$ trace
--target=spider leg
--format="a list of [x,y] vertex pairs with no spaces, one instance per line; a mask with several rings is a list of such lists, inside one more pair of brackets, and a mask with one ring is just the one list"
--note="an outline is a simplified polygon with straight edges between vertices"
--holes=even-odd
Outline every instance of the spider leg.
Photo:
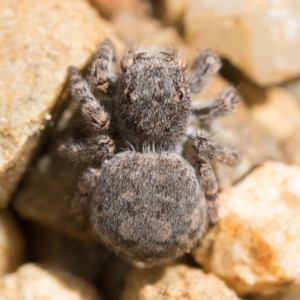
[[113,154],[114,150],[114,142],[109,136],[105,135],[100,135],[95,139],[91,141],[93,142],[86,144],[81,144],[70,141],[66,143],[59,146],[58,151],[60,155],[70,158],[71,160],[80,161],[92,166],[99,166],[103,160],[109,157]]
[[113,45],[110,39],[106,39],[100,46],[97,51],[92,63],[90,73],[90,80],[91,84],[97,88],[100,93],[111,96],[115,94],[117,81],[117,75],[113,71],[113,62],[114,54]]
[[69,67],[70,79],[70,90],[72,95],[79,103],[80,109],[83,116],[96,130],[101,131],[107,131],[109,127],[110,123],[110,117],[108,113],[106,113],[104,109],[97,100],[92,93],[86,81],[75,67]]
[[194,94],[199,92],[203,90],[208,84],[212,78],[220,69],[222,64],[220,59],[218,55],[211,50],[207,49],[202,51],[197,54],[195,59],[193,63],[191,71],[192,73],[189,80],[189,85],[191,93]]
[[88,224],[89,215],[88,217],[89,202],[89,197],[91,193],[94,189],[97,183],[97,180],[101,172],[101,168],[94,168],[90,167],[85,171],[83,172],[81,176],[77,185],[77,189],[72,199],[71,204],[70,217],[76,224],[79,228],[84,229]]
[[204,158],[205,160],[218,161],[222,163],[226,164],[230,166],[233,166],[239,163],[240,159],[238,152],[234,149],[227,147],[224,145],[213,141],[208,135],[208,134],[203,131],[194,138],[192,140],[191,144],[192,148],[199,156]]
[[218,212],[217,194],[218,188],[218,184],[214,174],[214,172],[211,167],[207,162],[201,162],[197,164],[196,169],[198,174],[200,178],[200,184],[205,194],[207,209],[208,220],[211,225],[215,224],[218,220],[219,219]]
[[60,155],[68,157],[74,160],[79,160],[90,165],[90,166],[82,175],[78,183],[77,190],[72,200],[71,207],[71,216],[78,227],[85,228],[88,223],[88,214],[87,214],[89,203],[89,196],[93,191],[95,187],[101,171],[101,163],[112,155],[115,147],[112,139],[106,135],[100,135],[94,141],[94,142],[86,145],[70,142],[60,145],[58,150]]
[[202,121],[225,115],[232,113],[235,109],[238,102],[239,97],[237,92],[235,88],[231,87],[225,89],[218,95],[216,99],[210,101],[192,102],[191,112],[196,116],[198,120]]

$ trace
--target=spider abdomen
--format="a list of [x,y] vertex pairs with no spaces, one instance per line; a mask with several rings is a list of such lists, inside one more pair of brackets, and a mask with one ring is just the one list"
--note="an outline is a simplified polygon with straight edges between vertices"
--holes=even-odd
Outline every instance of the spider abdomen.
[[174,259],[189,251],[202,235],[205,229],[206,219],[206,207],[204,194],[201,189],[194,169],[187,161],[177,154],[169,152],[143,152],[127,151],[115,155],[112,159],[104,161],[92,198],[91,207],[91,217],[96,231],[104,242],[113,250],[132,260],[153,264],[162,261]]

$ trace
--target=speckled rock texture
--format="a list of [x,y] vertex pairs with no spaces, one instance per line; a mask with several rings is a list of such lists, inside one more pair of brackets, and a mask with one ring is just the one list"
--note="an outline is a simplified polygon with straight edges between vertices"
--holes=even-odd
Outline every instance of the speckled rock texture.
[[300,278],[300,258],[299,254],[300,244],[300,221],[299,217],[300,201],[300,167],[290,166],[277,162],[266,162],[260,167],[256,169],[236,186],[229,188],[220,193],[221,220],[207,235],[200,246],[193,253],[194,258],[208,271],[212,272],[226,281],[228,285],[240,294],[255,293],[272,293],[280,291],[280,287],[291,283]]
[[0,50],[0,82],[1,86],[0,107],[0,198],[0,208],[6,207],[10,196],[24,171],[34,149],[38,143],[45,127],[48,123],[53,121],[53,107],[59,108],[57,101],[63,90],[67,77],[67,67],[73,65],[82,68],[94,52],[98,44],[109,35],[118,47],[118,41],[114,36],[112,27],[97,15],[97,11],[90,6],[86,0],[68,0],[64,1],[54,0],[39,2],[32,0],[19,1],[15,0],[2,0],[0,4],[0,41],[3,46]]
[[11,272],[15,271],[16,268],[22,263],[25,258],[25,242],[22,234],[17,223],[14,218],[12,214],[7,211],[0,211],[0,277],[5,274]]
[[227,287],[224,282],[212,274],[205,274],[202,270],[182,265],[176,265],[174,266],[168,266],[164,268],[157,268],[146,270],[134,270],[128,277],[126,286],[123,295],[122,300],[162,300],[166,299],[171,300],[221,300],[237,300],[239,299],[234,292]]
[[34,264],[25,264],[19,268],[16,272],[0,278],[0,291],[1,289],[0,298],[2,300],[32,300],[36,299],[59,300],[100,300],[101,298],[93,287],[92,287],[83,280],[63,270],[47,268]]
[[244,1],[234,0],[229,2],[220,0],[211,1],[207,0],[203,1],[191,0],[188,5],[184,19],[186,38],[192,45],[200,47],[210,47],[217,50],[220,54],[227,58],[236,66],[241,69],[258,84],[263,85],[268,85],[278,83],[299,76],[300,62],[298,51],[300,43],[300,5],[297,0],[281,1],[272,1],[266,0],[258,1],[248,0]]

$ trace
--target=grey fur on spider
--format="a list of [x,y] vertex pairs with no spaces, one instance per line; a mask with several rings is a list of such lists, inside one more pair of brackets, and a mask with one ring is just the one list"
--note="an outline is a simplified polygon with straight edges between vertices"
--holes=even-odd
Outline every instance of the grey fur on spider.
[[[82,115],[93,128],[97,135],[93,143],[82,145],[70,142],[60,146],[59,151],[62,155],[87,163],[89,167],[81,176],[73,202],[72,211],[79,216],[85,216],[86,209],[95,230],[105,244],[118,254],[134,262],[152,265],[175,259],[190,251],[203,235],[209,224],[214,224],[218,219],[217,193],[218,187],[213,171],[207,161],[215,160],[231,165],[236,164],[239,159],[238,154],[211,140],[205,132],[191,137],[191,147],[199,159],[195,168],[175,150],[184,138],[191,113],[201,120],[205,120],[231,113],[235,108],[238,96],[233,88],[226,89],[214,100],[192,108],[189,94],[202,90],[221,67],[221,62],[218,56],[208,49],[198,54],[192,67],[192,76],[187,80],[187,63],[175,49],[134,49],[127,51],[122,60],[120,75],[113,72],[113,47],[111,41],[107,39],[100,46],[95,56],[91,67],[90,82],[98,91],[112,97],[114,104],[113,114],[107,113],[92,93],[86,81],[74,67],[69,68],[71,93],[78,102]],[[109,135],[113,124],[121,138],[130,145],[127,150],[114,154],[114,143]]]

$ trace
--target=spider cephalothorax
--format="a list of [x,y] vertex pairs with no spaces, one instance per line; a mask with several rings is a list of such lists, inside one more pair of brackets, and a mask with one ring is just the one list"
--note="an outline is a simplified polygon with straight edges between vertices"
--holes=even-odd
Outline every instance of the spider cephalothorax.
[[166,52],[153,49],[147,52],[142,49],[137,49],[126,54],[121,63],[122,72],[119,78],[118,91],[116,99],[115,116],[118,121],[120,133],[124,139],[130,142],[134,142],[177,143],[186,129],[190,112],[190,101],[189,88],[186,82],[186,66],[185,62],[176,51]]
[[[237,93],[233,88],[227,89],[220,94],[217,99],[195,106],[191,106],[190,93],[200,92],[221,66],[220,59],[209,49],[198,54],[192,67],[192,76],[187,80],[186,61],[174,49],[134,49],[127,52],[121,62],[121,73],[116,75],[113,71],[113,49],[110,40],[106,40],[100,46],[95,56],[91,69],[90,82],[103,94],[110,95],[114,103],[111,115],[107,113],[92,93],[84,79],[74,67],[70,68],[71,93],[78,101],[82,114],[94,130],[95,136],[92,143],[86,145],[71,143],[61,145],[60,153],[74,159],[83,161],[89,165],[79,181],[78,188],[74,198],[72,210],[74,214],[84,215],[85,210],[101,240],[115,252],[133,261],[149,264],[155,264],[174,259],[189,251],[202,236],[209,223],[213,224],[218,220],[217,199],[217,182],[208,161],[215,160],[231,165],[237,163],[239,159],[237,153],[211,140],[204,131],[197,135],[190,135],[186,132],[191,114],[203,121],[232,112],[237,101]],[[178,146],[188,136],[197,162],[193,168],[178,152]],[[129,149],[115,154],[114,142],[109,135],[111,128],[116,128],[120,137],[130,145]]]

